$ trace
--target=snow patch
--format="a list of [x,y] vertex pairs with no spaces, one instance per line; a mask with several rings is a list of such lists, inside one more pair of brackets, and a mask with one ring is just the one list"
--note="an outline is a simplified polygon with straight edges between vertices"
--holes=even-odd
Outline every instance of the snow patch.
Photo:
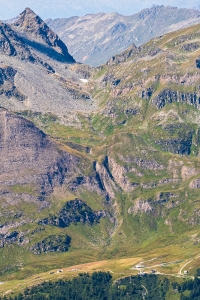
[[80,79],[80,81],[84,83],[87,83],[90,82],[86,79]]

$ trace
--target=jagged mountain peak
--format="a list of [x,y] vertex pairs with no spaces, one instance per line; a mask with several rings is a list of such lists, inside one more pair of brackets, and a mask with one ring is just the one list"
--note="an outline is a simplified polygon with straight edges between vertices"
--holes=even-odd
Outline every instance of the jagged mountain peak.
[[75,61],[71,55],[69,53],[67,47],[61,40],[56,33],[54,33],[42,19],[29,8],[27,7],[19,16],[17,20],[13,25],[13,28],[18,32],[23,35],[24,38],[26,42],[30,41],[34,41],[34,45],[32,42],[30,45],[35,47],[40,46],[42,45],[46,47],[51,48],[63,57],[64,60],[69,63],[74,63]]
[[15,25],[25,29],[31,31],[39,29],[40,28],[36,25],[41,25],[39,24],[44,23],[42,19],[29,8],[27,7],[19,16],[17,21],[14,23]]
[[26,7],[24,11],[26,13],[31,13],[35,15],[37,15],[32,11],[34,10],[32,10],[28,7]]

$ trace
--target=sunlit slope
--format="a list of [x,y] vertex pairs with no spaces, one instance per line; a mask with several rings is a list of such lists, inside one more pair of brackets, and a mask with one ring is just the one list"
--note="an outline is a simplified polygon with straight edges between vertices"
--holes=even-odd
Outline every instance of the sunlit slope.
[[[113,258],[141,256],[151,258],[171,253],[175,260],[188,260],[199,255],[200,173],[199,148],[200,142],[199,87],[200,25],[155,38],[141,48],[133,47],[110,61],[105,65],[95,70],[86,69],[88,81],[85,85],[94,102],[99,108],[92,112],[85,110],[76,114],[79,126],[67,127],[55,113],[34,112],[29,110],[18,112],[17,116],[11,114],[11,119],[15,117],[21,125],[27,122],[22,117],[32,121],[31,129],[40,135],[46,134],[44,139],[54,144],[46,156],[45,142],[41,143],[39,148],[35,146],[34,151],[40,150],[43,155],[37,164],[37,168],[25,176],[26,181],[22,181],[22,176],[17,179],[11,169],[9,181],[1,175],[1,214],[0,218],[1,230],[1,281],[10,280],[14,276],[20,279],[32,274],[76,264]],[[22,157],[31,157],[27,151],[27,143],[13,142],[20,140],[17,130],[9,136],[10,123],[2,119],[3,141],[9,137],[14,145],[12,150],[8,139],[0,161],[8,160],[12,166],[9,151],[13,150],[13,157],[20,151]],[[68,70],[77,74],[84,71],[86,67],[69,65]],[[55,168],[54,160],[63,162],[65,156],[72,158],[64,160],[64,169],[57,163]],[[14,163],[18,166],[23,166],[23,159]],[[26,178],[31,173],[38,181]],[[27,141],[32,137],[27,130]],[[48,184],[44,184],[44,178],[48,178]],[[38,198],[43,191],[43,200]],[[35,126],[43,131],[38,131]]]

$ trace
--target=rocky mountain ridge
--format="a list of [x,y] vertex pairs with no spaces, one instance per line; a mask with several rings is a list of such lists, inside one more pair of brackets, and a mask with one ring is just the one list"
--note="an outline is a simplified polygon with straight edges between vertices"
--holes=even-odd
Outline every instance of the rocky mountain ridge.
[[[2,101],[2,106],[10,110],[16,111],[23,110],[32,110],[38,112],[47,113],[53,109],[56,114],[63,118],[63,122],[76,123],[78,122],[75,111],[82,110],[90,111],[94,109],[95,105],[85,83],[81,81],[84,76],[84,71],[80,74],[72,69],[79,69],[72,56],[68,53],[68,49],[55,33],[51,30],[41,18],[27,7],[15,23],[11,25],[0,23],[1,41],[1,71],[3,80],[1,89]],[[9,66],[9,70],[12,70],[12,76],[5,76],[5,66]],[[74,111],[73,116],[69,114],[70,110]],[[42,94],[43,101],[40,100]]]
[[104,14],[106,13],[91,14],[81,17],[73,17],[66,19],[47,20],[47,25],[58,34],[68,46],[69,50],[78,62],[83,62],[92,66],[97,66],[107,62],[106,61],[114,55],[121,52],[129,47],[133,43],[137,46],[144,44],[152,38],[163,34],[196,24],[200,22],[199,10],[189,9],[179,9],[175,7],[163,6],[155,6],[149,9],[145,9],[136,14],[129,16],[124,16],[116,13]]

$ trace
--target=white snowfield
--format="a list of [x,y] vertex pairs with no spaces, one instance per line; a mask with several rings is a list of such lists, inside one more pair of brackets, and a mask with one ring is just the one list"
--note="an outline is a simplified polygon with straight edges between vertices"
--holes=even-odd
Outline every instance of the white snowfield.
[[84,83],[87,83],[90,82],[86,79],[80,79],[80,81]]

